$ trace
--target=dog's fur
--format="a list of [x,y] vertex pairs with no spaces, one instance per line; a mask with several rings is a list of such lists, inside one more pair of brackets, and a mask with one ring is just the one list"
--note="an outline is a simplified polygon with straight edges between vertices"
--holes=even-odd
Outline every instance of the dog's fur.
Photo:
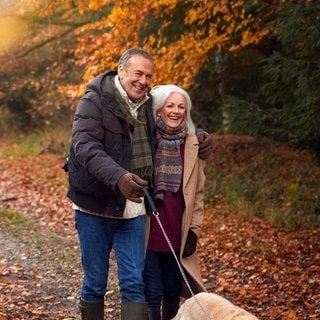
[[188,299],[181,305],[176,316],[172,319],[175,320],[238,320],[258,320],[258,318],[241,308],[236,306],[229,301],[222,297],[218,295],[211,293],[203,292],[195,295],[195,296]]

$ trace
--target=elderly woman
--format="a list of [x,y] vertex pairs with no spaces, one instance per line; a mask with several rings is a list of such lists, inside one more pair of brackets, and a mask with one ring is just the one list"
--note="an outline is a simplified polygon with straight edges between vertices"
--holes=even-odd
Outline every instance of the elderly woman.
[[[181,264],[186,272],[188,282],[194,294],[205,290],[201,277],[196,247],[203,219],[204,209],[204,187],[205,183],[204,162],[198,156],[199,143],[195,131],[195,127],[190,115],[192,104],[189,96],[186,91],[175,85],[158,85],[150,91],[153,98],[153,112],[156,124],[156,138],[157,146],[154,167],[154,199],[161,223]],[[180,296],[188,297],[192,294],[184,285],[179,267],[158,223],[154,216],[148,216],[147,220],[146,235],[147,246],[144,275],[146,299],[149,307],[148,313],[149,319],[161,319],[160,314],[161,302],[162,304],[162,320],[173,319],[179,307]]]

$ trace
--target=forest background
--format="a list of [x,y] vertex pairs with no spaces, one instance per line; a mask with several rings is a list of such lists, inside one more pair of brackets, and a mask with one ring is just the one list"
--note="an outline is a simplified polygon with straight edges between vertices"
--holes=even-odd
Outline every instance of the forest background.
[[[208,218],[204,230],[211,230],[203,235],[202,250],[211,248],[212,243],[233,243],[218,236],[223,230],[228,231],[223,237],[231,236],[229,228],[235,227],[235,235],[243,229],[242,240],[247,244],[252,242],[250,235],[256,225],[267,223],[272,234],[283,234],[275,240],[279,243],[287,243],[289,234],[301,240],[301,248],[295,248],[301,259],[311,264],[290,269],[286,275],[304,273],[303,279],[294,278],[304,293],[304,303],[292,296],[290,306],[275,308],[272,316],[264,314],[262,305],[255,301],[264,319],[316,319],[320,313],[319,279],[313,278],[319,269],[313,267],[319,265],[320,167],[320,3],[316,0],[275,1],[241,0],[228,1],[166,0],[153,1],[131,0],[114,1],[102,0],[0,0],[0,85],[1,191],[6,190],[6,194],[1,194],[1,217],[11,220],[18,213],[26,213],[37,221],[39,211],[16,199],[26,199],[24,182],[38,190],[39,185],[49,186],[41,195],[51,206],[49,225],[55,233],[62,222],[62,234],[71,233],[72,218],[59,212],[52,193],[57,189],[66,190],[66,178],[52,169],[57,169],[47,157],[54,157],[58,165],[62,164],[68,149],[73,112],[87,82],[102,71],[116,68],[119,57],[128,47],[141,46],[153,54],[156,68],[152,84],[175,83],[189,91],[193,102],[193,116],[197,125],[210,132],[215,143],[215,150],[206,168],[207,180],[206,209]],[[264,291],[259,298],[256,291],[231,288],[218,282],[213,289],[227,294],[230,299],[244,304],[245,298],[271,299]],[[216,262],[209,262],[205,252],[202,257],[206,279],[219,279]],[[276,251],[264,245],[242,253],[248,257],[251,253],[271,255]],[[283,246],[278,254],[294,259]],[[6,188],[14,184],[18,197]],[[235,273],[224,270],[237,283]],[[0,288],[4,289],[3,301],[9,301],[4,286]],[[58,203],[66,195],[59,192]],[[273,264],[279,267],[279,260],[274,260]],[[7,276],[7,266],[1,274]],[[249,225],[241,226],[246,220]]]
[[229,132],[269,138],[319,150],[319,125],[320,120],[319,99],[320,72],[319,67],[320,34],[319,2],[310,0],[246,1],[183,1],[175,0],[145,1],[69,0],[63,1],[1,0],[0,75],[0,104],[13,115],[21,117],[23,128],[50,126],[61,121],[70,110],[75,108],[76,100],[82,93],[87,82],[95,75],[108,69],[114,69],[121,54],[129,47],[142,46],[153,54],[156,66],[153,83],[176,83],[190,92],[194,106],[194,115],[198,124],[211,132]]

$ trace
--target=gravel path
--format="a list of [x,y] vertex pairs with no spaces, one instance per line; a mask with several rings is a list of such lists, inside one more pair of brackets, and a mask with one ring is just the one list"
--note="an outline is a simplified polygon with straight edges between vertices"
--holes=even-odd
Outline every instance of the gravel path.
[[[0,320],[19,319],[50,319],[63,320],[80,319],[79,311],[77,306],[81,284],[82,274],[79,255],[79,247],[76,239],[72,240],[28,228],[20,228],[14,231],[12,225],[1,224],[0,231],[0,310]],[[112,260],[109,281],[109,289],[105,305],[105,319],[120,319],[119,312],[119,298],[115,263],[113,258]]]

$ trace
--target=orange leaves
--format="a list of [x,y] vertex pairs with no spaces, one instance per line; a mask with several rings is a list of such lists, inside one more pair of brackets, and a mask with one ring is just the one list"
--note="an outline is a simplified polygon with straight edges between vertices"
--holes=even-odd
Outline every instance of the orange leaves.
[[320,315],[319,302],[319,275],[320,270],[318,253],[320,236],[319,230],[305,230],[287,231],[276,228],[267,222],[260,219],[256,219],[249,221],[240,221],[239,216],[228,214],[221,214],[222,208],[206,212],[206,216],[199,242],[198,250],[202,267],[201,272],[208,290],[219,294],[255,313],[261,319],[268,319],[272,320],[281,319],[314,319]]
[[[114,69],[117,65],[120,54],[130,47],[142,45],[154,55],[156,66],[156,72],[154,76],[154,84],[161,83],[176,83],[187,89],[193,82],[195,76],[201,67],[205,67],[213,51],[228,50],[234,51],[259,41],[267,32],[258,28],[251,29],[255,22],[252,16],[244,10],[244,0],[230,1],[225,0],[215,1],[184,1],[178,0],[144,1],[140,0],[122,1],[113,1],[112,6],[109,1],[86,0],[88,1],[78,1],[78,8],[80,13],[87,11],[104,10],[109,6],[106,16],[77,30],[78,38],[78,46],[76,50],[77,64],[85,67],[83,79],[86,83],[95,75],[107,69]],[[177,20],[182,20],[185,27],[181,29],[168,38],[167,30],[177,22]],[[152,28],[155,21],[160,24],[155,34],[147,31]]]
[[[316,228],[307,230],[297,228],[291,231],[277,227],[266,220],[247,216],[245,212],[230,213],[230,208],[221,194],[215,194],[213,201],[205,206],[205,217],[198,244],[201,272],[207,290],[218,294],[253,313],[261,319],[276,320],[303,320],[320,319],[320,230]],[[71,253],[78,255],[75,239],[74,219],[70,201],[65,197],[67,176],[61,169],[64,159],[56,155],[46,154],[19,156],[19,146],[2,140],[0,146],[3,155],[0,159],[0,190],[2,205],[15,211],[26,214],[37,226],[41,226],[48,237],[44,243],[45,250],[38,253],[40,241],[32,238],[34,232],[25,234],[25,239],[16,242],[18,251],[7,249],[11,243],[0,238],[0,278],[0,319],[29,319],[76,319],[77,309],[76,304],[82,273],[77,269],[80,265],[69,257]],[[246,168],[256,162],[260,162],[261,155],[268,152],[268,141],[256,141],[247,136],[214,135],[215,151],[211,160],[219,165],[219,170],[229,171],[232,162]],[[262,173],[259,179],[264,179],[271,174],[283,174],[290,170],[299,171],[304,163],[309,163],[308,153],[298,152],[282,145],[277,145],[274,160],[268,171]],[[117,280],[113,280],[107,299],[106,311],[109,319],[117,319],[121,317],[113,314],[119,309],[119,304],[112,304],[112,290],[117,287]],[[311,171],[300,171],[306,176],[311,175],[311,182],[318,185],[319,175],[316,169]],[[294,195],[302,182],[302,178],[288,183],[288,187]],[[62,242],[49,238],[50,230],[68,240],[68,247]],[[5,250],[9,252],[10,260],[1,255]],[[20,263],[14,262],[13,256],[18,253]],[[44,258],[52,253],[55,258],[48,261]],[[35,246],[26,245],[26,240],[35,242]],[[162,54],[171,54],[175,54],[164,49]],[[248,146],[240,150],[232,147]],[[5,156],[8,149],[13,156]],[[0,221],[3,228],[5,219]],[[71,310],[67,303],[70,298]]]
[[267,33],[262,31],[251,30],[251,26],[255,24],[255,22],[251,14],[246,12],[244,8],[244,1],[239,0],[237,1],[226,1],[203,3],[198,4],[198,6],[189,10],[186,15],[185,20],[186,25],[196,24],[197,26],[206,28],[209,31],[197,40],[201,39],[205,41],[205,46],[214,49],[215,47],[220,50],[222,48],[229,49],[235,45],[233,40],[235,36],[241,37],[240,45],[238,45],[237,50],[253,43],[257,43]]
[[[85,84],[98,74],[108,69],[115,69],[120,55],[131,46],[143,46],[153,54],[156,67],[153,84],[164,83],[175,83],[187,89],[195,82],[195,77],[201,68],[205,68],[217,52],[223,50],[236,51],[253,44],[257,44],[269,31],[263,28],[253,15],[246,11],[246,0],[222,0],[208,1],[186,0],[162,0],[156,1],[134,0],[68,0],[38,1],[22,0],[21,13],[33,10],[39,15],[48,16],[48,21],[56,15],[60,18],[58,22],[74,22],[78,25],[84,21],[86,23],[75,29],[76,45],[70,52],[74,53],[74,63],[82,68],[83,72],[82,80]],[[68,96],[75,97],[82,90],[68,86],[64,88]],[[60,16],[58,12],[67,12]],[[57,24],[53,28],[57,30]],[[49,26],[46,31],[50,30]]]
[[156,16],[157,16],[169,13],[176,7],[179,2],[179,0],[159,0],[157,1],[148,1],[150,2],[148,5],[153,11]]
[[[85,66],[83,79],[86,83],[95,75],[108,69],[115,69],[120,56],[127,48],[137,46],[139,42],[138,37],[138,31],[143,27],[145,17],[149,10],[145,1],[138,0],[134,1],[115,1],[113,6],[106,17],[104,17],[98,21],[91,23],[77,30],[78,36],[78,46],[76,51],[77,63]],[[90,1],[90,8],[97,8],[97,2]]]
[[240,43],[236,45],[231,45],[229,49],[232,52],[236,51],[251,44],[255,44],[259,43],[260,40],[271,32],[271,31],[266,29],[264,30],[260,30],[255,32],[249,31],[251,30],[246,30],[242,32],[242,37]]
[[29,155],[13,161],[7,158],[0,159],[0,168],[7,168],[0,176],[0,194],[4,196],[0,200],[8,199],[6,204],[11,210],[19,212],[24,212],[28,211],[37,221],[41,225],[46,226],[58,233],[68,229],[73,228],[72,213],[70,202],[66,197],[67,187],[67,177],[61,168],[64,162],[64,158],[57,158],[57,156],[48,154],[35,155]]
[[[181,1],[173,1],[170,6],[166,1],[161,1],[161,10],[157,10],[155,3],[152,7],[157,18],[161,17],[164,22],[155,38],[152,38],[152,45],[150,51],[154,54],[156,63],[157,70],[162,70],[161,73],[156,72],[154,79],[156,83],[162,82],[166,83],[171,82],[176,83],[187,89],[194,82],[194,78],[201,67],[205,67],[208,60],[214,51],[227,50],[233,51],[238,50],[249,45],[258,43],[268,32],[267,30],[261,30],[257,27],[256,22],[251,15],[244,10],[244,0],[232,1],[223,0],[219,1],[184,1],[185,6],[184,8]],[[165,30],[178,19],[177,10],[178,5],[183,7],[183,19],[185,27],[182,33],[173,35],[175,40],[169,40],[164,38]],[[157,43],[165,44],[167,50],[160,52]]]
[[78,1],[79,3],[78,5],[80,14],[81,13],[83,13],[86,11],[95,11],[102,10],[105,6],[110,5],[110,3],[113,1],[109,0],[81,0],[83,1]]

